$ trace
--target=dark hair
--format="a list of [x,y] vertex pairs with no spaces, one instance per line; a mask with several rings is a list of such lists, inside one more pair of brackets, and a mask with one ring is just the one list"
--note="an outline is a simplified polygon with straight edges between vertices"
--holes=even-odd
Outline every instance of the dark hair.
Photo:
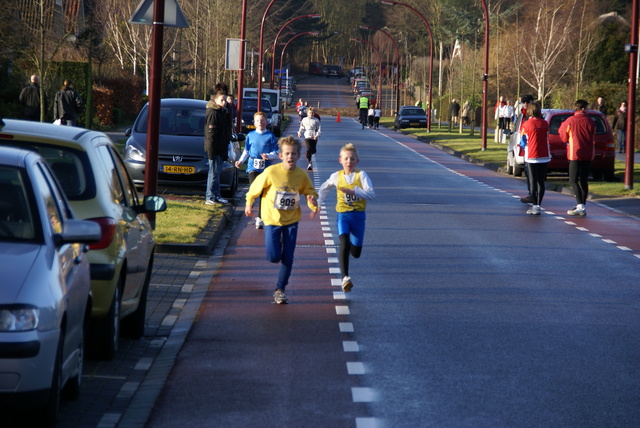
[[228,86],[224,83],[217,83],[214,88],[214,96],[218,96],[221,95],[227,96],[229,92],[228,90]]
[[589,104],[586,100],[582,99],[580,99],[575,102],[575,110],[583,110],[587,108]]
[[523,95],[521,98],[521,102],[524,103],[530,103],[534,101],[534,97],[531,95]]

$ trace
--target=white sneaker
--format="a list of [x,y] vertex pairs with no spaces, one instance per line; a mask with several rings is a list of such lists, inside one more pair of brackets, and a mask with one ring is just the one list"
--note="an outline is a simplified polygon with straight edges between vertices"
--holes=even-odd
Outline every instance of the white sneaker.
[[349,276],[345,276],[342,281],[342,289],[346,294],[346,292],[350,292],[353,287],[353,284],[350,277]]
[[574,208],[567,211],[567,214],[573,216],[585,216],[586,214],[586,210],[582,208],[574,207]]
[[264,224],[263,220],[259,217],[256,217],[255,222],[255,228],[258,229],[262,229],[264,228]]
[[527,210],[526,214],[531,215],[539,215],[541,214],[541,210],[540,206],[533,206]]
[[277,304],[286,304],[288,299],[287,298],[284,292],[284,291],[277,289],[274,293],[274,302]]

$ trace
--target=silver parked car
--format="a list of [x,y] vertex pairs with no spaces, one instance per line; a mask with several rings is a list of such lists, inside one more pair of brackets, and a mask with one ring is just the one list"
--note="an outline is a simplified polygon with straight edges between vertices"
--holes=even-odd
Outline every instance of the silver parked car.
[[108,359],[113,358],[118,348],[122,320],[122,330],[125,335],[138,339],[144,334],[147,292],[152,272],[155,243],[151,225],[144,213],[166,210],[166,202],[162,197],[149,195],[141,202],[123,161],[112,141],[103,133],[76,127],[63,126],[27,121],[5,119],[5,125],[0,131],[0,145],[11,145],[36,151],[44,158],[59,181],[75,213],[79,218],[91,220],[101,226],[102,236],[99,241],[90,245],[89,258],[93,300],[91,328],[87,338],[91,349],[98,356]]
[[[85,330],[92,305],[90,289],[90,269],[86,254],[86,244],[100,240],[100,227],[94,222],[76,220],[64,194],[45,161],[36,153],[16,148],[0,147],[0,271],[2,275],[0,290],[0,406],[2,410],[1,420],[10,420],[20,408],[29,410],[29,415],[18,415],[22,425],[53,426],[57,418],[61,391],[65,385],[73,399],[79,392],[82,376]],[[38,420],[27,423],[22,418],[27,416]]]

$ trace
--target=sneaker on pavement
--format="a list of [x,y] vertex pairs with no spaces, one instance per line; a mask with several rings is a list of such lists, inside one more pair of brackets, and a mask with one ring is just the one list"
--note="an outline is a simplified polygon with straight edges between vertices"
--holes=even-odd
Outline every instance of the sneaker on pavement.
[[228,200],[225,199],[220,197],[216,197],[218,198],[215,198],[215,202],[216,202],[220,204],[228,204]]
[[309,171],[313,170],[312,164],[310,163],[309,162],[307,169],[307,170],[311,170]]
[[567,211],[567,214],[573,216],[585,216],[586,214],[586,210],[581,208],[575,207],[574,208]]
[[533,206],[527,210],[526,214],[531,215],[540,215],[541,213],[541,208],[539,207]]
[[277,304],[286,304],[287,302],[287,298],[283,290],[277,289],[274,293],[274,302]]
[[345,292],[350,292],[353,287],[353,284],[350,277],[349,276],[345,276],[342,281],[342,290]]
[[213,200],[206,200],[205,203],[205,205],[214,205],[216,202]]
[[528,196],[519,199],[523,203],[531,203],[533,202],[531,197],[529,194]]
[[264,224],[263,220],[259,217],[256,217],[255,224],[256,229],[262,229],[264,228]]

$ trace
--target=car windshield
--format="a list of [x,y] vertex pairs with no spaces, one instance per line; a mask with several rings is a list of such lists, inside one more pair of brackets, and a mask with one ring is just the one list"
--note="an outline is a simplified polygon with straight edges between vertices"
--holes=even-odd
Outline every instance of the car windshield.
[[[564,121],[575,114],[569,112],[565,114],[557,114],[552,117],[549,126],[549,133],[553,135],[558,135],[559,128]],[[604,122],[604,118],[602,116],[595,114],[587,114],[594,122],[596,126],[596,135],[602,135],[607,133],[607,128]]]
[[401,112],[401,115],[407,115],[405,116],[414,115],[424,115],[426,114],[424,110],[422,109],[417,108],[415,109],[406,109]]
[[0,187],[2,190],[0,193],[0,241],[34,241],[36,238],[35,223],[32,208],[28,202],[33,199],[29,197],[28,189],[30,188],[26,183],[23,170],[14,167],[0,166]]
[[[253,98],[245,98],[243,101],[242,110],[246,112],[257,112],[257,99]],[[261,111],[267,113],[271,113],[271,106],[268,100],[262,100]]]
[[[204,129],[206,109],[196,109],[175,107],[167,108],[165,107],[160,109],[160,135],[173,135],[204,136]],[[136,133],[147,133],[148,109],[146,109],[136,125]]]

